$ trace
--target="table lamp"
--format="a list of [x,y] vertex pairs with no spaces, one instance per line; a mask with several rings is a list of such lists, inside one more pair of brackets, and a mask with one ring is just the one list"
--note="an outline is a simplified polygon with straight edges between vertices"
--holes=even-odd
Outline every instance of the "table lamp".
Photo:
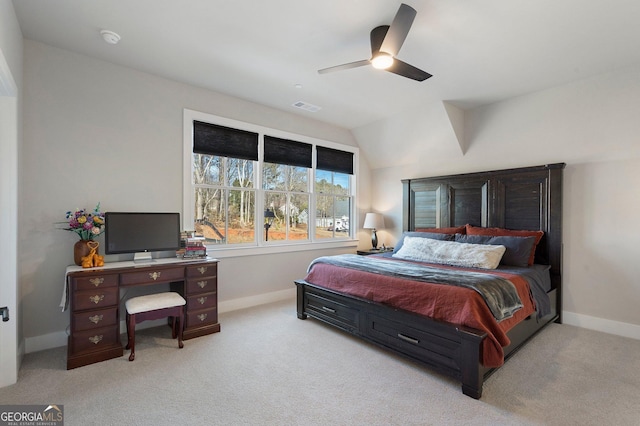
[[378,241],[376,233],[376,229],[380,229],[384,228],[384,220],[382,214],[376,213],[367,213],[365,217],[363,228],[372,230],[372,248],[377,251]]

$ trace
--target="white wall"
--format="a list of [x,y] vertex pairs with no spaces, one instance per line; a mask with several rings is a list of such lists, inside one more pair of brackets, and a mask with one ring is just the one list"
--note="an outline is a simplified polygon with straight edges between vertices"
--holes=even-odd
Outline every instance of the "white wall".
[[[394,146],[405,159],[411,146],[434,145],[441,138],[444,154],[434,150],[400,166],[372,170],[373,208],[385,213],[393,227],[379,233],[380,238],[390,246],[401,233],[401,179],[563,162],[567,163],[564,181],[564,300],[565,322],[640,338],[640,311],[636,308],[640,297],[640,263],[637,259],[640,245],[640,234],[634,228],[640,214],[640,142],[640,65],[479,108],[465,112],[466,153],[454,151],[453,136],[436,130],[446,128],[446,123],[416,124],[425,128],[421,134],[411,133],[407,146]],[[383,144],[384,140],[374,135],[384,133],[385,121],[354,131],[363,151],[369,151],[367,144]],[[392,121],[394,128],[411,127],[412,123],[396,116]],[[422,123],[435,117],[426,107],[422,112]]]
[[[497,103],[465,112],[464,144],[459,145],[441,101],[353,131],[362,153],[358,194],[360,220],[369,209],[384,212],[387,229],[378,233],[381,242],[392,246],[401,232],[402,179],[559,162],[566,162],[564,206],[564,305],[566,321],[608,331],[622,327],[624,334],[640,337],[640,314],[635,307],[640,294],[637,263],[630,257],[637,252],[638,234],[632,232],[632,219],[640,215],[637,192],[640,176],[640,144],[636,142],[640,127],[640,68],[635,67]],[[181,162],[182,108],[193,109],[351,145],[357,144],[350,132],[315,121],[99,61],[34,42],[25,41],[24,153],[20,170],[22,182],[19,233],[21,244],[19,277],[25,310],[24,333],[27,338],[59,342],[69,318],[57,308],[65,265],[71,263],[72,234],[54,229],[53,223],[62,220],[65,211],[77,207],[92,207],[98,200],[107,209],[178,209],[182,201]],[[303,276],[308,261],[322,252],[303,253],[222,259],[220,305],[233,306],[236,300],[251,300],[259,294],[290,290],[292,280]],[[369,245],[369,233],[360,231],[362,248]],[[370,172],[366,158],[376,167]]]
[[18,171],[21,131],[22,71],[22,36],[12,4],[9,0],[1,0],[0,5],[0,306],[8,306],[10,314],[10,321],[0,323],[0,387],[15,383],[22,350],[18,345],[21,335],[20,307],[19,298],[17,273],[18,195],[19,188]]
[[[100,61],[32,41],[25,40],[25,61],[24,156],[20,171],[24,184],[21,194],[20,239],[26,242],[19,258],[19,280],[24,293],[24,332],[32,350],[67,342],[62,340],[70,315],[58,308],[66,265],[73,263],[72,246],[77,238],[76,234],[56,229],[54,223],[64,221],[64,212],[77,208],[93,208],[98,200],[106,210],[137,211],[180,211],[182,204],[182,127],[183,107],[344,144],[357,145],[350,132],[299,115],[291,114]],[[233,300],[252,300],[257,295],[294,289],[293,280],[304,277],[307,265],[314,257],[344,250],[325,250],[222,259],[219,269],[219,300],[222,306],[235,306]],[[361,180],[358,196],[368,205],[368,182]],[[365,176],[369,176],[366,160],[358,165]]]

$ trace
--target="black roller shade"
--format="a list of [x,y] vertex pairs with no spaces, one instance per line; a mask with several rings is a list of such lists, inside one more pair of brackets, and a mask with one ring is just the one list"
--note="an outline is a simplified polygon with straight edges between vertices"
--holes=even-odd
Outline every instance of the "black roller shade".
[[229,157],[258,161],[258,133],[221,126],[194,120],[194,141],[193,152],[196,153]]
[[264,135],[264,162],[281,164],[311,168],[312,166],[312,145],[310,144]]
[[319,146],[316,147],[317,152],[316,167],[318,169],[349,174],[353,174],[353,153]]

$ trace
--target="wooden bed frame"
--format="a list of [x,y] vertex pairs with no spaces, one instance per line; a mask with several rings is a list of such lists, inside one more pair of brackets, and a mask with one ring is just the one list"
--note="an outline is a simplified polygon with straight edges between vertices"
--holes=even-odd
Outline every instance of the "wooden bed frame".
[[[561,282],[562,228],[562,175],[564,163],[550,165],[447,176],[403,180],[403,230],[408,231],[423,228],[463,226],[467,223],[476,226],[531,230],[543,230],[545,233],[536,251],[536,263],[550,265],[552,288],[549,293],[552,305],[552,313],[538,320],[535,313],[507,332],[511,344],[504,349],[506,361],[535,334],[552,321],[561,322],[562,291]],[[481,361],[481,345],[486,334],[479,330],[430,318],[360,298],[325,289],[303,280],[297,280],[297,315],[301,320],[310,316],[420,363],[461,381],[463,394],[477,399],[481,398],[483,383],[497,368],[483,368]]]

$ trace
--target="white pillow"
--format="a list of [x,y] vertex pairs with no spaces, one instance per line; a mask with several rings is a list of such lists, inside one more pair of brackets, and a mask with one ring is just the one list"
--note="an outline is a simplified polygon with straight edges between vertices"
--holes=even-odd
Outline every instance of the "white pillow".
[[474,244],[435,240],[426,238],[420,238],[405,236],[403,245],[399,251],[391,256],[401,259],[466,267],[489,269],[495,269],[499,264],[502,257],[506,250],[506,247],[502,245],[490,245]]

